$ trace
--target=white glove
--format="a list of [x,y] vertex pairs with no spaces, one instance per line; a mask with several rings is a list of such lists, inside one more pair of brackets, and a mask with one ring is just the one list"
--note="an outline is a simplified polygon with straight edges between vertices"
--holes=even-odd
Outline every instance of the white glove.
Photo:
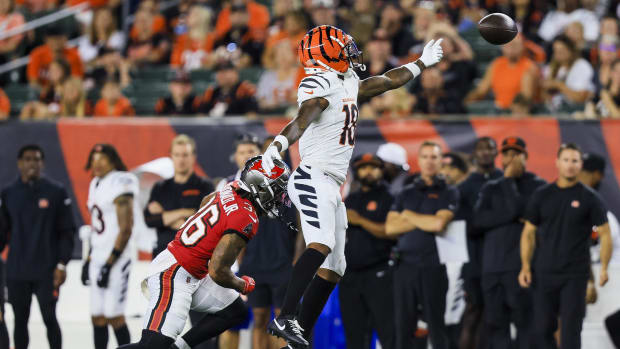
[[419,58],[422,63],[427,67],[429,67],[437,63],[442,59],[443,55],[443,50],[441,46],[441,41],[442,43],[443,38],[441,38],[436,41],[431,39],[425,46],[422,53],[421,57]]
[[271,143],[266,150],[262,156],[262,165],[263,169],[267,174],[271,174],[271,172],[274,167],[274,159],[282,160],[282,159],[276,145],[273,143]]
[[90,237],[94,232],[94,230],[91,225],[84,225],[79,228],[78,232],[80,240],[85,241],[89,241]]

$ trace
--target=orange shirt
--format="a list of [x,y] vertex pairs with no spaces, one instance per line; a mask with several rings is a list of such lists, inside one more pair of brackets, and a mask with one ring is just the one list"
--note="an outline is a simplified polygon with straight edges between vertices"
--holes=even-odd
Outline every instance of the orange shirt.
[[[41,45],[31,51],[30,56],[30,60],[27,67],[27,76],[29,80],[37,80],[45,84],[47,81],[47,70],[51,62],[54,60],[53,53],[50,47],[46,45]],[[78,52],[77,48],[64,48],[63,57],[68,62],[71,68],[71,75],[82,77],[84,74],[84,68]]]
[[90,6],[93,7],[100,7],[107,6],[108,2],[108,0],[67,0],[66,3],[69,6],[74,6],[85,2],[89,2]]
[[[209,33],[204,40],[192,40],[189,36],[189,34],[183,34],[177,37],[176,41],[173,47],[170,63],[173,67],[184,66],[189,55],[197,54],[197,56],[202,56],[204,59],[204,53],[212,52],[215,40],[215,36],[213,33]],[[199,51],[203,51],[202,55]]]
[[2,89],[0,89],[0,115],[4,114],[9,115],[10,113],[10,102],[8,98]]
[[[6,15],[0,15],[0,23],[4,23],[0,31],[8,31],[21,25],[25,23],[24,16],[18,12],[14,12]],[[0,46],[17,41],[18,42],[22,40],[24,33],[16,35],[0,41]]]
[[523,57],[515,64],[511,64],[506,57],[499,57],[494,60],[491,67],[492,71],[491,85],[495,98],[496,105],[501,108],[509,108],[514,98],[521,91],[521,82],[524,75],[534,64],[529,58]]
[[[270,21],[270,17],[269,12],[266,6],[257,3],[253,1],[248,1],[246,5],[249,18],[248,26],[253,40],[265,40],[266,30]],[[230,6],[223,8],[218,16],[215,29],[218,38],[225,36],[227,32],[231,29],[230,14]]]
[[98,117],[111,117],[132,116],[136,114],[129,100],[125,97],[120,97],[114,105],[110,105],[107,100],[102,98],[96,103],[94,111],[93,116]]
[[[153,33],[164,33],[166,29],[166,20],[164,16],[160,14],[153,16],[153,20],[152,27]],[[130,36],[134,40],[138,38],[138,30],[137,28],[134,24],[131,29]]]

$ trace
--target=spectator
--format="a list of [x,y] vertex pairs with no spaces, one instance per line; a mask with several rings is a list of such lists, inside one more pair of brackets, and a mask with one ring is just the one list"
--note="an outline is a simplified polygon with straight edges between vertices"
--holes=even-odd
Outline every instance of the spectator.
[[433,348],[443,349],[448,348],[449,341],[444,316],[446,309],[446,294],[448,290],[448,280],[446,268],[439,256],[434,236],[442,234],[458,207],[459,195],[457,188],[448,185],[438,174],[441,166],[441,149],[438,144],[427,141],[420,146],[418,160],[421,171],[415,178],[412,185],[408,186],[397,196],[387,217],[385,229],[388,236],[399,237],[396,248],[398,252],[398,264],[394,272],[394,296],[396,332],[396,343],[394,348],[400,349],[413,348],[412,335],[416,330],[419,316],[419,307],[422,306],[424,318],[428,325],[430,338]]
[[0,120],[7,120],[10,116],[11,107],[10,102],[4,91],[0,87]]
[[[557,348],[553,334],[558,327],[558,318],[561,317],[561,345],[563,349],[581,348],[581,331],[586,308],[586,290],[591,268],[590,247],[592,229],[595,225],[601,246],[601,268],[599,276],[599,285],[604,286],[608,279],[607,269],[612,253],[612,244],[606,208],[599,195],[578,181],[578,175],[582,167],[582,153],[576,144],[563,144],[559,149],[556,164],[558,171],[558,179],[536,190],[529,201],[524,215],[525,223],[521,236],[521,270],[519,274],[519,283],[524,288],[532,287],[532,269],[536,274],[536,281],[533,285],[533,346],[537,348]],[[535,251],[535,256],[532,268],[532,257]]]
[[473,51],[467,41],[460,37],[455,27],[444,21],[439,22],[435,21],[430,26],[427,31],[426,39],[422,42],[426,42],[431,39],[439,40],[440,38],[449,39],[447,43],[442,45],[442,48],[447,48],[453,62],[464,61],[472,61],[474,57]]
[[440,171],[441,174],[449,185],[458,185],[465,180],[466,180],[469,174],[469,170],[468,165],[464,158],[460,154],[452,152],[448,152],[442,154],[442,163]]
[[58,7],[58,0],[15,0],[15,2],[19,7],[24,9],[28,13],[32,14],[36,16],[40,16],[42,12],[52,11]]
[[10,231],[9,252],[7,263],[7,280],[9,300],[15,315],[14,340],[15,348],[24,349],[28,347],[28,323],[33,295],[36,295],[43,320],[47,330],[47,337],[50,349],[60,349],[62,345],[61,331],[56,315],[56,306],[61,286],[66,280],[66,265],[70,261],[74,243],[75,226],[70,198],[62,185],[42,175],[44,163],[44,151],[37,145],[26,145],[20,148],[17,157],[17,164],[20,177],[2,191],[0,211],[7,230],[0,232],[6,237]]
[[363,103],[360,113],[360,118],[364,119],[393,118],[393,119],[407,117],[412,113],[416,98],[408,92],[404,86],[400,88],[388,91],[381,95],[373,98],[367,103]]
[[467,113],[458,94],[454,91],[448,90],[444,88],[444,84],[443,77],[439,69],[434,67],[423,70],[421,77],[422,92],[417,96],[414,111],[425,114],[458,114]]
[[91,107],[90,103],[86,98],[86,93],[84,89],[82,80],[76,77],[68,78],[63,85],[63,90],[60,102],[60,107],[58,115],[49,115],[52,116],[71,117],[82,118],[91,115]]
[[567,25],[565,29],[563,34],[573,42],[581,57],[587,60],[590,58],[590,48],[587,44],[584,37],[583,26],[580,22],[576,21]]
[[529,40],[534,40],[538,39],[537,31],[543,18],[544,12],[543,6],[544,2],[533,0],[513,0],[511,3],[511,10],[509,15],[514,19],[521,34],[525,36]]
[[[403,23],[404,14],[401,8],[396,4],[388,1],[381,11],[379,25],[379,29],[384,29],[392,45],[392,54],[400,59],[408,56],[410,50],[416,43],[411,34]],[[445,58],[445,52],[444,54],[444,60]]]
[[291,49],[291,42],[287,39],[278,42],[275,46],[272,51],[274,58],[270,60],[278,64],[264,71],[260,78],[258,83],[256,97],[262,112],[267,112],[277,110],[288,107],[295,104],[297,98],[296,94],[298,85],[297,80],[300,70],[297,57]]
[[462,274],[464,281],[463,287],[465,291],[466,308],[462,318],[462,328],[459,343],[461,348],[468,349],[484,347],[486,337],[482,335],[484,303],[481,283],[482,261],[482,237],[479,231],[473,229],[473,223],[474,215],[473,211],[481,189],[486,182],[502,176],[502,171],[495,167],[495,159],[498,153],[497,146],[495,140],[489,137],[481,137],[475,140],[473,156],[473,170],[466,180],[461,183],[458,187],[461,197],[457,219],[466,219],[467,229],[467,245],[469,256],[469,262],[463,265]]
[[260,155],[262,147],[261,143],[259,141],[258,137],[253,134],[249,133],[238,135],[233,145],[233,152],[231,159],[238,168],[238,170],[233,174],[219,181],[216,186],[216,190],[222,189],[228,183],[239,179],[242,171],[245,166],[245,162],[253,157]]
[[609,82],[605,87],[601,88],[597,99],[592,102],[588,102],[585,109],[585,117],[588,118],[602,117],[607,118],[620,118],[620,59],[616,59],[611,66]]
[[220,12],[216,25],[216,30],[217,40],[214,47],[226,47],[227,50],[231,51],[237,48],[243,53],[242,66],[255,65],[260,65],[265,42],[267,35],[266,29],[269,23],[269,13],[266,7],[251,0],[234,0]]
[[364,62],[366,66],[366,70],[357,72],[360,79],[365,79],[371,76],[380,75],[396,67],[391,63],[392,53],[392,48],[391,43],[388,39],[387,34],[385,30],[379,29],[374,32],[374,33],[365,47],[365,51],[368,61]]
[[170,64],[174,68],[179,68],[188,71],[196,69],[213,67],[214,62],[211,53],[213,49],[215,40],[215,35],[212,31],[212,13],[208,8],[198,5],[194,5],[190,7],[187,19],[187,33],[182,34],[177,37],[172,51]]
[[606,35],[601,37],[598,47],[599,64],[594,78],[597,92],[602,88],[609,85],[612,72],[612,65],[615,60],[620,57],[620,42],[617,36],[612,36]]
[[125,54],[132,68],[133,67],[140,67],[146,65],[163,64],[168,62],[168,56],[170,49],[170,44],[168,39],[164,34],[155,32],[152,27],[153,15],[149,10],[139,10],[136,14],[134,24],[138,31],[135,37],[132,36],[127,46]]
[[513,323],[517,329],[516,348],[525,349],[531,348],[530,338],[531,322],[531,294],[519,287],[517,278],[520,267],[519,249],[525,206],[534,191],[547,182],[526,170],[527,152],[525,141],[517,137],[508,137],[502,143],[502,162],[504,177],[487,182],[482,188],[474,210],[473,222],[476,229],[483,233],[482,268],[482,285],[485,308],[484,317],[488,347],[496,349],[506,349],[513,348],[509,326]]
[[612,36],[616,36],[620,35],[618,19],[617,17],[612,15],[609,15],[602,18],[600,24],[600,36],[602,37],[606,35]]
[[84,75],[84,68],[78,50],[67,46],[67,36],[59,27],[51,27],[45,31],[45,44],[37,47],[30,52],[30,60],[27,67],[27,76],[31,85],[38,86],[46,86],[49,82],[47,76],[49,72],[49,66],[53,60],[63,59],[67,61],[71,68],[71,75],[81,77]]
[[560,34],[564,31],[566,26],[575,21],[579,21],[583,25],[584,31],[584,37],[587,42],[594,42],[599,37],[599,20],[594,12],[584,8],[579,8],[579,0],[556,0],[556,9],[547,13],[544,18],[538,30],[538,34],[545,42],[551,42]]
[[468,94],[465,100],[468,104],[486,97],[488,93],[492,91],[495,97],[495,105],[501,109],[509,109],[515,97],[519,94],[531,100],[534,96],[536,89],[535,85],[538,73],[535,63],[524,55],[524,40],[523,36],[519,35],[507,44],[502,46],[502,50],[503,56],[495,59],[488,68],[482,80],[475,89]]
[[192,92],[192,86],[188,74],[182,71],[177,71],[174,78],[169,85],[170,96],[159,99],[155,107],[155,111],[157,115],[169,116],[172,115],[181,115],[185,116],[197,114],[200,101]]
[[521,117],[526,117],[530,116],[531,112],[532,105],[532,101],[528,99],[524,96],[522,94],[518,94],[514,99],[510,107],[510,112],[512,116]]
[[345,30],[346,27],[341,22],[338,17],[336,12],[337,6],[334,0],[311,0],[311,7],[309,11],[312,21],[312,26],[329,25],[337,27]]
[[438,19],[437,15],[438,5],[431,1],[424,1],[418,6],[412,9],[413,15],[413,24],[411,30],[414,42],[410,49],[417,53],[421,53],[425,42],[427,41],[430,36],[430,30],[432,26]]
[[150,32],[154,34],[160,34],[165,35],[166,31],[166,18],[159,13],[159,7],[158,0],[142,0],[139,4],[138,9],[135,14],[136,16],[139,11],[145,11],[152,15],[148,17],[147,23],[142,23],[138,24],[135,17],[133,24],[131,28],[130,35],[131,40],[138,40],[141,32],[146,25],[150,26]]
[[376,331],[383,348],[394,348],[394,322],[393,283],[392,268],[388,267],[392,248],[395,244],[395,240],[388,237],[385,231],[385,221],[393,199],[386,185],[382,180],[383,174],[383,162],[374,154],[366,153],[353,160],[354,177],[360,182],[361,188],[347,196],[345,203],[347,208],[348,227],[346,234],[345,254],[347,262],[347,269],[340,283],[339,296],[347,349],[371,349],[372,330]]
[[122,95],[119,83],[113,80],[105,82],[101,92],[102,97],[95,105],[93,116],[102,117],[112,117],[131,116],[136,115],[130,101],[126,97]]
[[341,10],[344,10],[342,17],[347,24],[348,32],[351,36],[355,38],[356,44],[360,47],[366,48],[366,44],[370,41],[377,24],[377,6],[373,0],[355,0],[351,9],[345,7]]
[[41,89],[38,101],[31,101],[25,104],[21,111],[20,118],[25,119],[33,118],[35,119],[46,118],[58,114],[60,107],[60,103],[63,92],[63,87],[66,81],[71,75],[71,69],[68,63],[63,58],[50,63],[48,70],[48,84]]
[[[20,12],[15,10],[15,5],[14,0],[0,0],[0,23],[2,23],[2,33],[23,25],[25,22],[24,16]],[[24,38],[24,33],[0,40],[0,65],[12,59],[17,58],[20,54],[20,50],[17,50],[22,43]]]
[[278,63],[276,57],[273,53],[275,47],[281,40],[288,40],[291,46],[294,55],[296,56],[298,43],[300,42],[308,29],[308,21],[306,16],[303,12],[297,11],[293,11],[286,14],[284,18],[284,24],[282,29],[278,29],[268,37],[265,46],[265,50],[263,54],[262,61],[263,66],[268,68],[276,66]]
[[558,36],[553,43],[553,56],[551,61],[545,70],[544,76],[543,87],[549,108],[556,111],[565,108],[573,108],[577,105],[582,104],[591,96],[594,91],[593,79],[594,73],[591,65],[585,59],[581,58],[573,42],[565,36]]
[[255,86],[247,81],[240,81],[237,69],[230,61],[222,61],[216,67],[216,85],[207,88],[201,100],[199,111],[213,117],[231,116],[232,115],[239,116],[243,115],[250,116],[254,115],[258,109],[258,104],[255,98]]
[[120,77],[125,64],[122,55],[126,43],[125,36],[118,28],[112,11],[107,7],[101,7],[94,11],[93,19],[88,29],[87,34],[82,36],[79,41],[78,48],[82,60],[85,64],[88,70],[87,75],[93,78],[97,85],[101,85],[107,79]]
[[408,157],[407,152],[404,147],[396,143],[390,143],[381,144],[375,154],[383,161],[384,165],[383,178],[389,185],[390,194],[394,196],[399,194],[405,185],[405,183],[409,176],[409,172],[410,167],[408,163]]

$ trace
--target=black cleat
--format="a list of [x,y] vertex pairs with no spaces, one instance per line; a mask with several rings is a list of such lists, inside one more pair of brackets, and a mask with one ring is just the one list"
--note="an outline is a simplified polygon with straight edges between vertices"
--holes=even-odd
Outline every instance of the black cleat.
[[303,330],[298,323],[294,316],[282,316],[276,318],[269,323],[267,329],[269,334],[282,338],[288,342],[288,347],[298,349],[306,348],[309,344],[303,337]]

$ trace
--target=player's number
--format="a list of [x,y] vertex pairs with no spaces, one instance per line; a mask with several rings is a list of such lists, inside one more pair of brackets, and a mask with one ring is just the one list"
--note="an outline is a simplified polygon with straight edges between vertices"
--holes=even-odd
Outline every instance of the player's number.
[[103,216],[102,211],[97,205],[93,205],[90,212],[91,214],[91,226],[93,229],[97,234],[101,234],[104,232],[105,228],[105,223],[103,219]]
[[181,227],[182,233],[180,239],[184,246],[188,247],[195,246],[207,233],[207,224],[210,229],[218,222],[220,213],[218,204],[213,202],[214,196],[210,202],[201,210],[197,214],[193,216]]
[[342,145],[346,145],[348,142],[348,145],[353,146],[355,143],[355,137],[356,125],[359,113],[357,105],[354,103],[350,104],[345,104],[342,110],[345,114],[345,123],[341,134],[339,143]]

